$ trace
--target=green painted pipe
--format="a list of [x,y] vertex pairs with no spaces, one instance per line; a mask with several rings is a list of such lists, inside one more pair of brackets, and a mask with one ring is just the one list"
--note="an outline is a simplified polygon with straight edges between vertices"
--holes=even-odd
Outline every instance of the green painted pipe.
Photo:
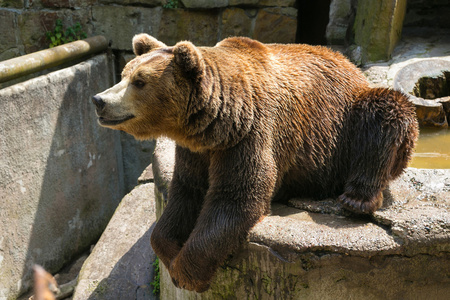
[[26,75],[59,65],[78,58],[105,50],[108,46],[108,42],[104,36],[95,36],[83,40],[79,40],[52,48],[36,52],[4,61],[0,62],[0,83],[4,82]]

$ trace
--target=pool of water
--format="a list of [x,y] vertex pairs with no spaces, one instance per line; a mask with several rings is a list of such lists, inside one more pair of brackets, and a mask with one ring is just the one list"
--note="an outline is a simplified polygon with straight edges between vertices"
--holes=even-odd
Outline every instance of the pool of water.
[[421,128],[418,142],[417,143],[415,153],[409,167],[429,169],[450,169],[450,129],[437,129]]

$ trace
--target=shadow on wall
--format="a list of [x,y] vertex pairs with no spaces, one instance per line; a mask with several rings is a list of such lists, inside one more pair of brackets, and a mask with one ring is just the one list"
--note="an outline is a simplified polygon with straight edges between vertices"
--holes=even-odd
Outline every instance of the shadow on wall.
[[37,84],[31,84],[24,91],[30,95],[28,102],[24,104],[22,132],[29,135],[20,137],[26,153],[21,153],[20,158],[26,160],[26,169],[21,169],[24,184],[23,189],[31,188],[31,194],[21,199],[24,222],[19,221],[19,234],[29,236],[28,240],[22,239],[22,255],[23,269],[19,285],[22,292],[31,287],[32,265],[38,263],[51,272],[57,271],[71,260],[87,249],[98,239],[124,194],[122,155],[119,133],[98,126],[93,106],[90,101],[92,95],[112,85],[109,76],[103,76],[110,70],[106,54],[74,66],[49,74],[46,79],[35,79]]

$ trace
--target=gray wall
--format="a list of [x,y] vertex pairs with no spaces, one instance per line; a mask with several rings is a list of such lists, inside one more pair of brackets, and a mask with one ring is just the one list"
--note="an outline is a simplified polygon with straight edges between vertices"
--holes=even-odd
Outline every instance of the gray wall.
[[[113,64],[106,54],[101,54],[76,65],[5,88],[0,90],[0,269],[0,299],[13,299],[19,292],[31,287],[31,268],[34,263],[41,264],[51,272],[55,272],[97,240],[124,194],[138,175],[130,174],[126,188],[122,143],[130,144],[131,136],[121,138],[120,132],[103,128],[97,124],[94,109],[89,98],[112,85]],[[126,167],[139,175],[151,159],[151,142],[143,147],[147,152],[136,149],[127,160],[133,162]]]

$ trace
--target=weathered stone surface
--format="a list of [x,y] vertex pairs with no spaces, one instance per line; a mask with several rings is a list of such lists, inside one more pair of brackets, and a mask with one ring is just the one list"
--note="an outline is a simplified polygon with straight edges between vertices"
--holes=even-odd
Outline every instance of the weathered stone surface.
[[148,300],[155,299],[150,284],[153,280],[154,274],[152,264],[156,257],[150,245],[150,237],[155,219],[155,212],[154,189],[153,182],[139,186],[123,198],[102,236],[85,262],[79,276],[78,283],[73,299],[77,300],[94,299]]
[[97,2],[97,0],[40,0],[40,1],[44,7],[57,8],[76,8],[90,6]]
[[91,18],[90,9],[85,8],[83,9],[78,9],[66,15],[64,10],[54,11],[26,11],[19,15],[18,20],[18,25],[20,30],[20,34],[26,53],[29,53],[48,48],[49,46],[49,42],[46,37],[46,32],[54,29],[56,20],[59,19],[63,20],[64,30],[68,26],[72,26],[79,21],[84,31],[89,35],[92,33],[88,24]]
[[[389,190],[385,191],[386,205],[371,217],[357,217],[346,211],[333,199],[318,201],[303,199],[293,199],[288,203],[301,209],[273,203],[271,216],[266,217],[254,227],[250,233],[248,242],[218,272],[210,289],[206,293],[198,294],[175,288],[166,269],[162,266],[161,281],[161,299],[239,299],[249,297],[257,299],[332,299],[348,299],[352,297],[368,299],[424,298],[443,299],[450,291],[450,280],[447,275],[450,271],[450,170],[428,170],[408,169],[405,174],[391,184]],[[164,139],[158,141],[155,149],[154,168],[157,199],[157,211],[163,208],[168,183],[172,176],[174,152],[174,143]]]
[[138,4],[142,4],[146,6],[153,7],[157,6],[161,6],[167,2],[167,0],[99,0],[100,3],[105,4],[117,4],[121,5]]
[[4,117],[0,118],[1,143],[0,150],[0,226],[0,254],[0,299],[13,298],[31,286],[31,266],[36,263],[42,265],[50,272],[55,272],[89,247],[101,234],[124,193],[122,158],[120,135],[116,132],[102,128],[96,123],[95,109],[89,100],[92,95],[111,86],[111,76],[104,76],[113,72],[112,67],[106,55],[99,55],[82,63],[18,84],[0,90],[0,112]]
[[245,10],[238,8],[229,8],[224,10],[222,14],[222,24],[221,39],[233,36],[243,36],[252,37],[252,19],[247,15]]
[[17,18],[18,14],[12,11],[0,10],[0,22],[3,26],[0,26],[0,61],[6,60],[24,54],[23,51],[24,51],[18,41]]
[[412,95],[420,79],[426,77],[430,78],[442,76],[444,71],[450,72],[450,61],[441,59],[428,59],[411,63],[400,69],[395,76],[393,84],[394,88],[403,92],[411,95],[410,98],[416,107],[416,111],[420,125],[425,126],[448,127],[448,122],[444,108],[441,102],[433,100],[428,100],[418,97]]
[[265,6],[284,7],[294,7],[296,1],[294,0],[261,0],[257,3],[260,5]]
[[255,6],[261,0],[229,0],[229,5],[231,6],[242,5]]
[[355,36],[355,44],[362,47],[362,62],[364,63],[389,59],[395,46],[400,38],[402,29],[403,21],[406,9],[406,0],[370,0],[366,1],[358,1],[356,17],[354,26]]
[[217,8],[224,7],[228,6],[228,0],[181,0],[181,1],[186,8]]
[[326,37],[328,44],[337,44],[341,45],[345,43],[346,34],[349,27],[354,24],[350,24],[351,18],[351,0],[333,0],[330,5],[329,18],[329,22],[327,26],[326,33]]
[[94,30],[94,34],[104,35],[108,39],[112,41],[112,48],[122,50],[132,51],[132,46],[131,42],[134,35],[143,32],[156,36],[160,28],[160,22],[162,7],[151,8],[128,6],[94,6],[92,9],[92,13]]
[[295,0],[229,0],[229,5],[232,6],[241,5],[256,6],[277,7],[294,7],[295,5]]
[[163,12],[161,19],[161,24],[158,31],[157,38],[168,45],[173,45],[182,40],[188,40],[199,46],[214,46],[218,41],[218,32],[219,12],[215,10],[211,11],[193,11],[165,9]]
[[295,38],[297,25],[297,21],[295,17],[285,15],[285,11],[280,9],[276,10],[271,10],[263,9],[259,11],[256,19],[253,38],[260,41],[264,43],[295,43]]
[[0,0],[0,7],[13,8],[23,8],[24,6],[24,0]]
[[151,164],[147,166],[147,167],[138,179],[138,184],[142,184],[147,183],[154,182],[153,168],[152,164]]

